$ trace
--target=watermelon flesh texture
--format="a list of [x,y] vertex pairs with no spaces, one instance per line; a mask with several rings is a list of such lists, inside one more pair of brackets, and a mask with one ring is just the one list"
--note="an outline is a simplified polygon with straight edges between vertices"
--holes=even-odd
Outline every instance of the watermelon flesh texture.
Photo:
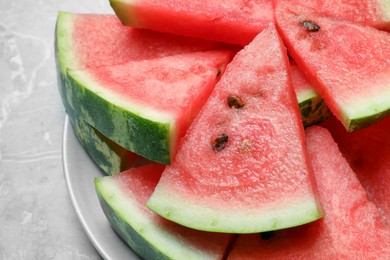
[[340,123],[334,117],[321,124],[330,131],[333,137],[338,144],[342,153],[349,163],[367,192],[369,199],[375,203],[379,210],[382,222],[390,227],[390,177],[390,117],[370,127],[351,133],[347,133]]
[[79,14],[64,12],[58,12],[55,36],[56,59],[59,90],[66,108],[71,109],[66,98],[67,90],[64,83],[67,69],[91,69],[102,66],[106,66],[122,64],[129,61],[138,60],[151,59],[183,53],[223,48],[227,46],[222,44],[203,40],[183,37],[144,30],[139,30],[128,27],[124,27],[115,15],[93,14]]
[[[321,211],[316,199],[314,181],[304,148],[303,129],[300,119],[296,100],[287,70],[288,60],[283,46],[273,26],[263,31],[253,42],[238,53],[230,64],[208,100],[184,137],[172,165],[166,168],[153,194],[147,204],[149,208],[164,217],[185,226],[201,230],[234,233],[250,233],[283,228],[302,224],[321,218]],[[237,96],[246,104],[243,108],[230,108],[227,103],[228,96]],[[216,140],[225,134],[228,138],[224,149],[216,150],[224,142]]]
[[140,28],[151,29],[157,31],[189,36],[222,42],[244,45],[248,44],[261,31],[268,26],[269,23],[273,22],[273,13],[272,2],[268,0],[245,1],[227,0],[222,2],[218,1],[200,1],[202,0],[186,1],[152,0],[110,0],[111,6],[124,25]]
[[[56,33],[56,55],[59,89],[67,112],[71,122],[78,122],[72,124],[78,139],[90,156],[103,171],[111,175],[128,168],[133,157],[133,153],[114,143],[88,124],[85,119],[77,115],[66,99],[65,77],[67,68],[93,68],[121,63],[125,63],[129,60],[140,60],[166,56],[184,52],[189,52],[214,48],[235,48],[235,47],[213,42],[164,34],[143,30],[139,30],[122,26],[119,20],[114,15],[88,14],[78,14],[63,12],[59,12],[57,20]],[[321,121],[326,113],[326,107],[313,89],[302,76],[300,72],[294,73],[299,70],[292,66],[292,77],[303,119],[305,126]]]
[[164,168],[164,165],[154,164],[150,164],[139,168],[134,168],[111,177],[103,177],[95,179],[96,190],[103,210],[111,224],[113,228],[124,241],[140,256],[144,259],[222,259],[229,244],[231,239],[231,235],[227,234],[208,233],[189,229],[166,220],[155,214],[146,208],[145,204],[152,193],[159,179]]
[[287,2],[304,6],[315,10],[325,16],[332,17],[349,21],[367,26],[371,26],[380,29],[390,31],[390,2],[387,0],[371,0],[367,1],[357,0],[329,0],[325,1],[319,0],[311,0],[307,1],[297,0],[279,0],[276,2]]
[[168,34],[145,30],[136,29],[123,26],[119,20],[115,15],[105,14],[79,14],[64,12],[59,12],[57,19],[56,34],[56,48],[62,74],[65,74],[67,68],[76,69],[94,68],[97,67],[122,64],[132,60],[141,60],[159,58],[184,53],[234,47],[215,42]]
[[102,135],[99,131],[89,125],[70,104],[67,98],[68,92],[66,85],[66,69],[85,69],[125,63],[131,60],[140,60],[158,58],[183,53],[223,48],[235,49],[235,47],[208,41],[171,35],[143,30],[139,30],[123,26],[115,15],[89,14],[77,14],[65,12],[58,12],[55,37],[55,49],[59,92],[71,122],[79,122],[72,125],[79,140],[87,152],[103,171],[109,174],[118,173],[118,169],[124,170],[128,165],[128,154],[132,159],[132,154]]
[[122,65],[99,67],[92,70],[68,70],[68,99],[80,116],[110,139],[127,149],[153,161],[169,164],[176,149],[177,140],[181,138],[190,123],[211,92],[224,69],[231,58],[231,51],[219,51],[196,52],[165,57],[159,59],[129,62]]
[[313,167],[320,198],[324,211],[324,216],[321,220],[298,227],[277,231],[270,234],[240,235],[233,247],[228,259],[390,259],[390,230],[380,223],[378,211],[374,204],[368,200],[366,193],[356,176],[340,152],[330,133],[324,128],[317,126],[307,128],[307,147]]
[[323,99],[308,81],[302,72],[293,60],[290,60],[290,66],[292,82],[297,98],[303,124],[305,127],[322,122],[332,115]]
[[[323,98],[331,111],[343,124],[348,131],[353,131],[370,125],[386,117],[390,112],[390,34],[368,27],[364,27],[342,21],[332,20],[321,16],[313,11],[296,5],[280,4],[276,10],[277,24],[291,55],[301,69]],[[303,21],[309,21],[320,26],[318,31],[309,30],[303,25]]]

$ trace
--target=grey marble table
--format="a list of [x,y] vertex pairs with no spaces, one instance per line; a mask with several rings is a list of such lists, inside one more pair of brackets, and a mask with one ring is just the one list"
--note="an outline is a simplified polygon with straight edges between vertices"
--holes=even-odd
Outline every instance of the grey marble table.
[[112,13],[107,0],[33,0],[0,0],[0,259],[100,259],[99,255],[86,236],[78,220],[70,200],[64,176],[62,161],[62,139],[65,114],[57,89],[54,55],[54,29],[58,10],[86,13]]

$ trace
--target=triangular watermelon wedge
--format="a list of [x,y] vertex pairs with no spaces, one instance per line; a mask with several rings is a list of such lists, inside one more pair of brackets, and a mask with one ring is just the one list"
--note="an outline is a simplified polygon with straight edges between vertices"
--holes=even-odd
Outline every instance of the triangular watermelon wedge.
[[59,89],[64,105],[67,110],[72,109],[69,105],[66,96],[67,90],[65,86],[66,69],[93,69],[97,67],[117,65],[125,63],[129,61],[151,59],[174,55],[191,52],[224,48],[223,44],[197,39],[155,32],[153,31],[136,29],[123,26],[120,21],[115,15],[109,14],[82,14],[59,11],[57,18],[55,36],[55,51]]
[[291,55],[325,101],[332,113],[340,120],[348,131],[353,131],[375,123],[390,114],[390,34],[370,27],[365,27],[343,21],[334,20],[320,16],[316,12],[300,6],[285,3],[277,6],[276,13],[278,28]]
[[116,232],[138,255],[144,259],[222,259],[231,240],[232,234],[222,234],[198,231],[187,228],[171,222],[157,215],[145,207],[146,202],[152,193],[159,179],[164,168],[164,165],[154,164],[150,164],[138,168],[134,168],[109,177],[103,177],[95,179],[95,185],[97,194],[103,210],[107,218]]
[[[96,67],[117,65],[132,61],[158,58],[185,53],[215,49],[231,48],[224,44],[203,40],[131,28],[123,26],[117,17],[111,14],[82,14],[59,11],[57,18],[55,36],[55,54],[59,93],[78,139],[93,160],[109,175],[117,173],[128,165],[129,159],[134,158],[133,154],[109,140],[85,121],[84,114],[74,108],[71,104],[78,100],[68,100],[71,89],[66,86],[67,69],[78,70],[82,69],[93,71]],[[89,119],[98,120],[98,115]],[[97,99],[91,99],[88,105],[92,105],[92,101]]]
[[138,61],[131,61],[122,65],[98,67],[93,69],[67,71],[67,99],[78,115],[84,119],[108,138],[125,148],[151,160],[163,163],[169,163],[176,149],[176,145],[195,116],[208,97],[232,56],[232,51],[219,51],[196,52],[165,57],[157,59]]
[[307,129],[307,141],[309,154],[312,162],[321,201],[324,211],[324,219],[298,227],[263,234],[241,235],[237,240],[228,258],[230,260],[241,259],[390,259],[390,229],[380,224],[378,211],[374,204],[368,200],[366,192],[343,157],[329,132],[325,128],[314,126]]
[[250,233],[285,228],[310,222],[322,216],[316,196],[314,180],[304,147],[304,132],[288,69],[288,59],[283,45],[273,25],[266,29],[249,45],[236,55],[205,105],[183,139],[172,165],[166,168],[147,206],[161,216],[188,227],[208,231],[239,233]]

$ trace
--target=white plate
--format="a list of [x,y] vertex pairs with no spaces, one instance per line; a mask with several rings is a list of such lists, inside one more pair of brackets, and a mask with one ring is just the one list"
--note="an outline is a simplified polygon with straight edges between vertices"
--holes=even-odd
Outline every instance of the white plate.
[[101,208],[98,200],[93,181],[95,177],[99,177],[104,176],[103,172],[95,165],[76,138],[68,118],[66,115],[63,136],[63,160],[65,176],[72,203],[79,219],[84,229],[90,240],[103,258],[108,260],[135,259],[139,259],[136,255],[119,237],[112,229]]

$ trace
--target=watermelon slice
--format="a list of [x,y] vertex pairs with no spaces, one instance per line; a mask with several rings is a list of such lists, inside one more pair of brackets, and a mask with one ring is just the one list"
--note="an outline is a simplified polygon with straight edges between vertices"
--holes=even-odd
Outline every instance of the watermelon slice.
[[[325,16],[339,18],[343,19],[364,25],[372,26],[381,29],[390,31],[390,2],[387,0],[364,0],[366,1],[358,0],[308,0],[304,1],[300,0],[288,0],[289,3],[298,4],[315,10]],[[278,2],[288,2],[285,0],[278,0]]]
[[207,1],[197,0],[189,1],[155,0],[110,0],[111,6],[124,25],[183,35],[236,44],[245,45],[249,43],[259,32],[266,28],[269,23],[273,22],[273,13],[272,2],[268,0],[244,1],[229,0],[219,1]]
[[79,14],[64,12],[59,12],[57,18],[56,30],[55,34],[56,42],[56,56],[59,68],[63,76],[68,68],[75,69],[93,68],[103,66],[116,65],[125,63],[131,60],[141,60],[157,58],[189,52],[202,51],[214,49],[228,48],[232,47],[219,43],[209,41],[161,33],[145,30],[134,29],[129,27],[124,27],[115,15],[105,14]]
[[231,51],[219,51],[196,52],[143,61],[131,61],[122,65],[102,67],[86,70],[68,70],[67,74],[68,100],[81,117],[107,137],[125,148],[151,160],[168,164],[176,149],[176,145],[192,120],[211,92],[224,69],[231,58]]
[[367,192],[369,199],[375,203],[379,210],[383,222],[390,226],[390,186],[389,188],[390,178],[390,117],[370,127],[351,133],[347,133],[340,123],[336,119],[331,118],[322,125],[331,131],[333,137],[338,144],[341,151],[349,163],[352,169],[356,172],[357,176]]
[[115,15],[91,14],[77,14],[65,12],[58,12],[55,36],[56,60],[59,89],[66,109],[71,109],[66,98],[65,78],[67,69],[83,69],[88,68],[92,69],[96,67],[122,64],[132,60],[139,60],[150,59],[188,52],[199,51],[221,48],[222,45],[217,43],[189,38],[182,37],[143,30],[138,30],[123,26]]
[[[92,159],[102,170],[110,175],[117,173],[126,169],[132,161],[134,154],[118,145],[107,138],[97,130],[89,125],[70,105],[66,97],[68,91],[65,86],[66,68],[78,69],[93,68],[124,63],[130,60],[141,60],[172,55],[177,53],[190,52],[215,48],[233,48],[233,46],[227,46],[223,44],[195,39],[175,36],[142,30],[123,27],[116,16],[96,14],[78,14],[63,12],[59,12],[57,19],[56,34],[56,55],[59,89],[67,112],[77,137]],[[292,65],[293,84],[297,95],[305,126],[321,121],[326,115],[326,107],[313,89],[300,74],[296,66]],[[86,34],[92,30],[93,34]]]
[[257,232],[278,229],[307,223],[321,217],[321,211],[316,198],[313,178],[303,145],[303,127],[299,117],[298,107],[289,76],[287,72],[288,60],[284,47],[272,25],[261,33],[255,40],[236,55],[205,105],[183,139],[176,157],[171,166],[166,168],[147,206],[154,211],[164,217],[185,226],[207,231],[239,233]]
[[95,129],[86,123],[86,121],[81,119],[76,115],[69,116],[72,127],[77,138],[92,159],[99,168],[103,170],[106,174],[111,175],[119,173],[126,169],[128,169],[142,159],[139,156],[125,149],[108,139]]
[[[102,169],[110,174],[116,173],[117,169],[124,169],[119,163],[127,161],[129,152],[110,141],[106,144],[101,134],[95,135],[98,131],[85,122],[85,118],[71,106],[67,97],[69,94],[65,84],[67,69],[91,69],[102,66],[122,64],[132,60],[140,60],[157,58],[182,53],[222,48],[234,48],[218,43],[142,30],[133,29],[123,26],[115,15],[89,14],[76,14],[64,12],[58,12],[55,38],[56,42],[55,47],[59,91],[66,110],[72,122],[78,122],[72,126],[76,133],[78,138],[91,157]],[[113,145],[117,148],[112,150]],[[122,155],[126,157],[117,157]]]
[[280,4],[276,10],[276,14],[278,26],[291,55],[323,98],[334,115],[341,120],[348,131],[353,131],[365,127],[381,120],[390,114],[390,34],[370,27],[364,27],[342,21],[333,20],[325,18],[310,10],[302,7],[285,4]]
[[316,126],[307,129],[307,142],[309,154],[312,162],[322,205],[324,210],[324,219],[302,226],[263,234],[249,235],[240,235],[227,259],[350,259],[390,259],[390,230],[381,225],[377,209],[374,204],[367,199],[366,193],[346,161],[342,156],[330,134],[326,129]]
[[292,83],[297,97],[302,120],[305,127],[322,122],[326,119],[332,115],[328,108],[323,99],[308,81],[302,72],[293,60],[290,60],[290,64]]
[[134,168],[111,177],[102,177],[95,180],[96,189],[102,208],[113,228],[126,243],[140,256],[145,259],[222,259],[226,249],[230,243],[231,235],[227,234],[208,233],[189,229],[166,220],[155,214],[146,208],[145,204],[152,193],[159,179],[164,168],[164,165],[150,164],[139,168]]

